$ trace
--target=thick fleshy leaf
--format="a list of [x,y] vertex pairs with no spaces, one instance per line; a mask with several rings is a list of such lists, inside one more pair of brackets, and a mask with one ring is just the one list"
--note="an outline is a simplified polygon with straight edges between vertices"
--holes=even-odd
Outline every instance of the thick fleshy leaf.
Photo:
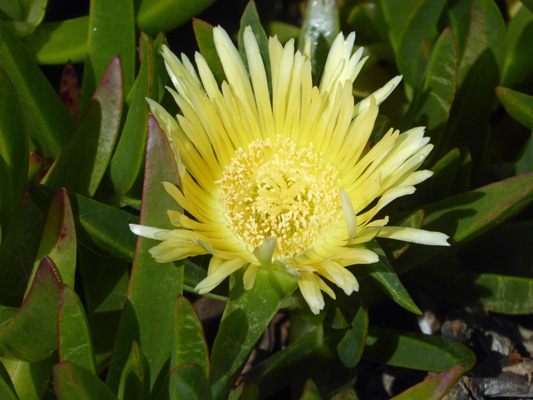
[[359,362],[365,345],[368,327],[368,312],[365,306],[361,305],[354,318],[352,323],[337,346],[337,351],[338,355],[345,367],[352,368],[356,366]]
[[25,295],[29,292],[33,278],[39,266],[41,260],[45,257],[50,257],[54,262],[64,284],[74,287],[76,264],[76,248],[77,244],[74,220],[69,198],[65,189],[60,189],[54,196],[50,204],[39,247],[33,269]]
[[354,389],[350,388],[351,389],[343,389],[338,393],[332,396],[331,396],[330,400],[349,400],[347,399],[353,400],[357,400],[359,399]]
[[[117,389],[121,371],[130,350],[131,342],[136,339],[148,360],[151,380],[151,390],[158,390],[153,387],[161,385],[167,374],[174,341],[175,313],[176,296],[182,294],[183,276],[183,267],[181,263],[177,264],[172,263],[158,264],[147,251],[157,244],[154,240],[139,237],[129,285],[127,303],[122,316],[111,363],[106,382],[113,391]],[[150,115],[149,120],[142,208],[140,223],[149,226],[155,226],[163,228],[172,228],[167,215],[167,210],[177,208],[177,204],[166,192],[161,182],[170,182],[178,185],[179,179],[177,169],[169,142],[154,117]]]
[[[85,16],[58,22],[49,22],[39,25],[33,34],[27,37],[24,42],[30,53],[35,56],[38,62],[42,64],[63,64],[69,61],[76,63],[84,61],[87,47],[89,24],[89,17]],[[210,5],[215,0],[199,0],[192,2],[188,0],[142,0],[136,3],[136,24],[138,29],[148,34],[155,35],[162,31],[169,31],[186,22]]]
[[171,363],[171,368],[184,364],[196,364],[200,366],[204,372],[205,376],[209,376],[209,357],[207,345],[202,324],[195,310],[190,302],[184,296],[178,296],[176,304],[176,314],[175,339],[173,357]]
[[523,81],[531,72],[533,68],[531,61],[533,54],[533,47],[530,45],[533,40],[533,12],[526,7],[521,7],[513,18],[509,22],[507,32],[507,50],[503,75],[501,82],[502,86],[511,87]]
[[12,306],[19,306],[23,298],[27,284],[28,277],[31,273],[36,254],[38,249],[44,224],[46,217],[46,210],[50,201],[50,197],[43,202],[30,198],[25,203],[21,209],[10,235],[2,244],[0,251],[0,269],[2,278],[0,280],[0,304]]
[[139,400],[148,399],[150,391],[150,380],[148,362],[145,356],[136,342],[133,340],[130,354],[122,372],[117,396],[119,400]]
[[84,61],[86,56],[87,41],[89,26],[89,16],[84,16],[66,20],[42,23],[38,26],[33,33],[26,37],[23,42],[28,52],[36,59],[39,64],[64,64],[68,62],[76,63],[80,63]]
[[268,39],[262,25],[261,25],[255,4],[253,0],[250,0],[241,18],[241,23],[238,35],[238,44],[241,57],[247,69],[248,69],[248,61],[244,45],[244,32],[247,26],[251,27],[258,44],[262,59],[264,64],[267,80],[269,84],[269,88],[271,91],[271,84],[270,59],[268,45]]
[[61,291],[61,295],[58,316],[58,348],[60,361],[68,361],[85,368],[96,375],[95,357],[87,318],[82,304],[76,293],[68,285],[64,285]]
[[464,273],[456,272],[451,276],[438,273],[435,275],[439,281],[440,285],[437,292],[444,296],[446,289],[456,292],[455,299],[449,299],[452,303],[471,304],[480,305],[486,310],[500,313],[511,314],[529,314],[533,313],[533,279],[528,278],[488,273],[477,274],[473,273]]
[[[17,36],[22,37],[27,35],[33,31],[37,25],[39,25],[44,17],[47,5],[47,0],[33,0],[29,1],[12,1],[2,2],[0,9],[0,14],[2,14],[2,19],[6,21],[6,24]],[[16,13],[13,13],[13,7],[8,7],[17,3],[21,4]]]
[[431,376],[427,378],[422,382],[408,389],[391,399],[392,400],[439,400],[443,398],[455,384],[463,373],[463,368],[459,365],[452,368],[448,371],[443,372],[435,376]]
[[315,80],[315,84],[317,84],[327,57],[330,47],[340,30],[339,16],[336,2],[320,0],[318,1],[312,1],[308,2],[304,20],[300,34],[299,45],[299,50],[303,53],[307,38],[310,40],[311,50],[312,75]]
[[383,42],[387,41],[388,37],[387,28],[380,1],[374,2],[362,2],[355,5],[348,15],[347,22],[350,26],[357,34],[357,43],[360,45],[366,45]]
[[0,398],[7,400],[18,400],[13,384],[9,375],[2,363],[0,361]]
[[16,315],[0,329],[0,355],[22,359],[28,361],[37,362],[49,357],[57,347],[57,313],[60,296],[60,291],[62,284],[61,279],[53,263],[49,258],[45,257],[41,262],[34,279],[31,290]]
[[[460,243],[464,243],[489,230],[517,213],[533,201],[533,173],[528,173],[482,187],[476,190],[447,198],[424,208],[426,214],[423,223],[423,228],[427,230],[442,232],[450,236],[449,242],[452,246]],[[399,259],[396,267],[396,271],[405,271],[443,251],[444,247],[412,245],[417,249],[407,253]]]
[[31,362],[10,358],[3,358],[2,361],[14,387],[18,399],[37,400],[41,400],[49,383],[52,373],[53,367],[57,360],[57,356],[54,354],[50,357],[38,362]]
[[127,95],[133,84],[135,74],[136,56],[134,9],[134,0],[92,0],[90,9],[86,58],[85,58],[82,88],[81,109],[85,110],[98,84],[104,76],[110,63],[118,56],[122,67],[123,85],[123,92]]
[[23,112],[28,134],[41,150],[46,157],[54,157],[58,155],[74,128],[74,121],[65,108],[52,87],[35,62],[26,51],[18,39],[0,21],[0,66],[4,71],[11,81],[19,97]]
[[69,362],[61,362],[54,367],[54,389],[58,400],[87,399],[112,400],[117,399],[99,378],[84,368]]
[[296,288],[297,284],[296,280],[285,272],[261,268],[258,274],[252,289],[246,291],[243,286],[243,271],[239,270],[232,275],[228,300],[212,350],[210,380],[213,385],[213,399],[220,399],[224,397],[237,378],[241,368],[255,345],[274,316],[278,311],[282,303]]
[[200,366],[193,364],[184,364],[174,369],[170,374],[171,383],[175,389],[175,394],[170,400],[210,400],[213,398],[210,384],[207,379],[202,368]]
[[228,400],[259,400],[259,391],[257,386],[250,382],[248,382],[241,385],[231,392],[229,396],[228,395]]
[[136,8],[137,16],[137,25],[139,29],[149,34],[155,35],[161,31],[165,32],[173,29],[188,21],[194,16],[198,14],[214,2],[216,0],[197,0],[193,2],[186,0],[140,0]]
[[313,381],[314,380],[309,379],[305,384],[302,395],[299,400],[321,400],[322,398],[318,389]]
[[438,146],[443,131],[449,116],[450,111],[455,95],[457,83],[458,63],[457,51],[451,28],[446,28],[441,34],[432,51],[422,83],[417,90],[409,112],[412,116],[409,126],[426,126],[427,131],[426,135],[430,137],[433,145]]
[[0,230],[0,244],[8,236],[21,203],[25,188],[28,172],[28,143],[26,133],[25,118],[15,89],[6,74],[0,69],[0,105]]
[[44,178],[42,183],[52,187],[64,187],[68,190],[90,197],[94,195],[110,160],[119,127],[122,108],[123,90],[120,58],[115,58],[110,64],[79,125],[71,138]]
[[533,0],[521,0],[521,3],[526,7],[532,12],[533,12]]
[[71,62],[68,62],[65,66],[62,73],[59,90],[59,95],[68,112],[72,116],[75,121],[79,121],[80,115],[80,110],[81,94],[76,74],[73,66]]
[[[102,250],[115,257],[119,257],[129,262],[133,260],[134,256],[136,239],[129,229],[128,224],[138,224],[138,217],[132,214],[114,207],[107,205],[77,194],[70,194],[69,197],[75,222],[77,237],[87,247],[97,252]],[[31,199],[41,204],[41,209],[48,199],[48,202],[56,191],[43,186],[37,186],[31,189]]]
[[421,315],[422,313],[416,305],[399,279],[397,274],[391,266],[385,254],[376,241],[368,242],[368,248],[376,253],[380,260],[376,263],[365,265],[358,265],[355,271],[358,276],[364,277],[369,276],[379,285],[392,300],[409,311]]
[[214,75],[218,83],[220,84],[226,79],[222,64],[216,50],[213,37],[213,26],[208,23],[198,19],[193,19],[193,27],[196,38],[201,54],[202,54]]
[[[166,70],[164,58],[161,55],[163,45],[169,46],[167,39],[164,33],[160,32],[157,36],[151,43],[152,55],[151,53],[152,67],[152,75],[151,98],[160,103],[167,92],[166,85],[169,78],[168,73]],[[150,43],[150,37],[141,32],[140,42],[141,52],[140,50],[141,61],[142,63],[142,56],[146,52],[142,49]]]
[[151,98],[153,79],[152,41],[149,38],[147,45],[143,47],[141,67],[132,90],[131,99],[125,123],[116,149],[111,160],[109,172],[111,181],[115,194],[119,196],[125,195],[130,190],[141,173],[144,162],[146,143],[147,128],[149,108],[145,98]]
[[36,177],[40,174],[43,168],[43,157],[38,154],[34,152],[30,152],[29,154],[28,173],[27,179],[27,183],[33,182]]
[[504,87],[496,87],[496,93],[499,99],[511,117],[529,129],[533,131],[533,97]]
[[[449,9],[449,13],[453,34],[456,41],[459,58],[458,83],[458,90],[443,139],[444,146],[440,146],[435,156],[441,156],[452,147],[465,146],[470,150],[474,161],[478,161],[487,136],[486,131],[491,111],[487,105],[492,103],[494,96],[494,88],[498,85],[503,68],[505,53],[505,24],[498,7],[493,0],[466,0],[453,3]],[[462,133],[468,131],[468,136]],[[470,21],[467,25],[464,21]]]
[[409,332],[403,332],[373,328],[369,328],[365,350],[363,358],[373,362],[419,370],[440,372],[449,370],[458,365],[463,366],[463,372],[472,368],[476,360],[474,353],[467,347],[459,343],[445,338]]
[[94,347],[97,371],[108,365],[111,358],[114,343],[120,321],[120,317],[126,301],[128,286],[130,265],[125,262],[99,250],[95,251],[85,247],[79,247],[79,269],[82,283],[87,315]]
[[425,41],[432,41],[437,36],[436,25],[443,10],[446,3],[446,0],[412,0],[399,2],[392,0],[382,0],[381,2],[386,20],[390,27],[389,34],[392,43],[395,50],[397,63],[399,71],[403,74],[405,82],[413,86],[418,84],[427,56],[425,46]]

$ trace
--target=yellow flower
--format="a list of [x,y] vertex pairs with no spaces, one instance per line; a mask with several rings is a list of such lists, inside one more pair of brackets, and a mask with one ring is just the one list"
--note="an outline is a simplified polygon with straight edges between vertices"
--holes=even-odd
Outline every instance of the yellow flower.
[[420,126],[401,134],[392,129],[370,149],[365,149],[378,113],[378,106],[400,82],[401,77],[396,77],[372,95],[355,105],[352,93],[353,82],[365,62],[361,49],[352,54],[355,33],[351,33],[346,39],[340,33],[331,47],[319,86],[313,86],[309,55],[295,51],[292,39],[283,47],[275,36],[268,41],[272,83],[270,94],[264,65],[255,36],[249,27],[245,30],[244,37],[249,74],[237,50],[224,30],[218,26],[213,32],[215,45],[227,79],[220,88],[202,55],[195,53],[196,69],[184,54],[180,60],[165,47],[163,53],[167,69],[176,91],[170,89],[182,113],[173,118],[158,104],[149,100],[152,111],[171,141],[179,166],[182,188],[165,182],[165,189],[185,211],[168,210],[168,215],[176,230],[166,230],[136,225],[130,227],[138,235],[162,241],[150,251],[155,260],[164,263],[204,254],[212,254],[207,277],[195,287],[200,294],[209,292],[236,270],[245,268],[244,285],[247,290],[253,287],[259,268],[280,268],[297,277],[300,291],[314,314],[324,308],[323,291],[335,299],[335,294],[326,281],[336,284],[348,295],[358,290],[358,282],[347,266],[378,262],[377,254],[361,246],[376,237],[388,238],[423,244],[447,245],[445,234],[409,228],[388,226],[388,218],[373,219],[379,211],[396,198],[415,192],[414,186],[432,176],[430,171],[416,171],[433,147]]

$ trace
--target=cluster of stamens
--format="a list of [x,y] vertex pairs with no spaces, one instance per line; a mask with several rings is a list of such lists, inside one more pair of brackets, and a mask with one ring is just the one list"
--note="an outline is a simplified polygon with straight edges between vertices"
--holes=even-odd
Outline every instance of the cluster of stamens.
[[278,137],[276,141],[258,140],[251,143],[247,151],[238,149],[231,163],[225,170],[222,179],[217,182],[221,186],[220,201],[228,226],[247,246],[251,251],[263,243],[266,237],[277,239],[274,259],[285,259],[294,257],[327,236],[341,214],[339,183],[336,169],[321,159],[313,150],[312,146],[298,150],[295,143],[290,140]]

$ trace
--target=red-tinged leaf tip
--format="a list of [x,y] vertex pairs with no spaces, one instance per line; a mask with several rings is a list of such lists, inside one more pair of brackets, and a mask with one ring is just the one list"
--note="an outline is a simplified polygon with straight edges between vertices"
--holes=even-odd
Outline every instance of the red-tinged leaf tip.
[[443,372],[433,378],[440,378],[441,382],[438,389],[437,388],[437,393],[445,393],[455,382],[460,376],[463,372],[464,366],[458,365],[452,368],[448,371]]
[[77,77],[73,65],[68,61],[63,70],[59,90],[59,95],[68,112],[76,122],[79,121],[80,113],[81,94]]
[[[34,285],[39,281],[49,280],[50,275],[54,277],[53,283],[60,289],[63,285],[63,283],[60,275],[56,268],[54,263],[50,257],[46,256],[41,260],[34,279]],[[30,293],[28,296],[32,293],[30,289]]]
[[109,86],[113,87],[118,86],[120,87],[120,100],[122,103],[123,91],[123,83],[122,64],[119,56],[117,55],[111,62],[107,68],[97,89],[92,98],[94,100],[99,97],[99,93],[104,90]]

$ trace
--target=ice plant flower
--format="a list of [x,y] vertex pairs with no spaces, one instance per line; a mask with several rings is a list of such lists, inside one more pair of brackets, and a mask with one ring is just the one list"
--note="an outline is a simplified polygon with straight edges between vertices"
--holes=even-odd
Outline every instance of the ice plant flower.
[[209,292],[236,270],[245,267],[244,288],[251,289],[260,268],[280,268],[297,277],[300,292],[314,314],[324,308],[323,291],[335,299],[335,293],[326,281],[338,285],[348,296],[360,287],[348,266],[378,262],[378,255],[364,247],[364,243],[378,237],[432,245],[447,245],[447,236],[441,233],[403,227],[388,226],[388,218],[375,219],[378,212],[392,201],[415,191],[414,186],[430,177],[431,171],[416,171],[433,147],[420,126],[403,133],[393,129],[369,149],[367,144],[378,113],[378,106],[400,82],[400,76],[355,105],[352,93],[353,82],[365,62],[361,49],[353,53],[354,32],[346,38],[340,33],[331,47],[320,84],[314,87],[308,51],[295,51],[292,39],[283,47],[276,37],[269,39],[268,50],[271,75],[271,90],[257,41],[250,27],[245,30],[244,41],[248,70],[227,33],[221,27],[213,29],[214,43],[227,79],[219,87],[206,61],[199,52],[195,54],[196,69],[184,54],[180,59],[164,47],[163,54],[168,72],[176,90],[170,90],[182,113],[173,118],[158,104],[149,100],[152,111],[171,141],[180,170],[181,188],[165,182],[165,189],[184,211],[169,210],[168,215],[175,229],[171,230],[135,225],[130,228],[138,235],[162,241],[150,251],[156,261],[164,263],[204,254],[212,254],[207,275],[195,288],[200,294]]

